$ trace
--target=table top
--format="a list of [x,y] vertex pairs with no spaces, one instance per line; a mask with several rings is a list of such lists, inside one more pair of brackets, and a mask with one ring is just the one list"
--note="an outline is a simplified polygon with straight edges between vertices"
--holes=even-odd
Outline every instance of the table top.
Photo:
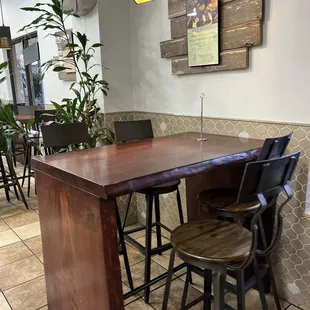
[[32,166],[34,170],[42,172],[71,185],[91,193],[99,197],[106,199],[110,197],[115,197],[146,188],[207,171],[220,165],[244,162],[256,158],[264,141],[258,140],[216,135],[204,135],[208,140],[204,142],[198,142],[199,133],[183,133],[174,135],[140,141],[131,142],[103,147],[43,157],[37,157],[32,160]]

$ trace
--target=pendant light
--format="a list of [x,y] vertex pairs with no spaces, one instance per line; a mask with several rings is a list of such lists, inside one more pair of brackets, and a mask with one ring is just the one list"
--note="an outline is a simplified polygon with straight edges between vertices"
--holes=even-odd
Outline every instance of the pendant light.
[[0,0],[0,5],[2,21],[3,26],[0,26],[0,49],[10,49],[12,48],[12,44],[10,27],[5,26],[4,23],[3,9],[2,4],[2,0]]
[[143,4],[144,3],[151,2],[154,0],[134,0],[136,4]]

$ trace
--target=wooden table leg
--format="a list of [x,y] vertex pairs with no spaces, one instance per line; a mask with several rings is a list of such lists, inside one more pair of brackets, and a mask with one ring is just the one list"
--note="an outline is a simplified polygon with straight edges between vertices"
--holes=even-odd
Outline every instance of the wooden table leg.
[[103,200],[39,172],[36,172],[36,178],[43,248],[48,304],[49,310],[123,310],[124,306],[117,243],[117,229],[115,217],[114,200]]

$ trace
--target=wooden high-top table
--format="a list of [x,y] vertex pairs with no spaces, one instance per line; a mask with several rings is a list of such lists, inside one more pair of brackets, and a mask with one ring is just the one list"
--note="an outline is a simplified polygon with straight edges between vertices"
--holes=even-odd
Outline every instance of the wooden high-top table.
[[189,220],[194,220],[199,217],[197,195],[202,189],[227,186],[238,188],[245,163],[256,158],[263,141],[216,135],[207,135],[208,141],[198,143],[199,133],[185,133],[176,135],[87,150],[36,158],[31,161],[36,174],[39,211],[42,234],[44,262],[49,310],[115,310],[124,309],[120,267],[118,256],[117,229],[115,218],[114,198],[126,194],[174,180],[186,178],[187,207]]

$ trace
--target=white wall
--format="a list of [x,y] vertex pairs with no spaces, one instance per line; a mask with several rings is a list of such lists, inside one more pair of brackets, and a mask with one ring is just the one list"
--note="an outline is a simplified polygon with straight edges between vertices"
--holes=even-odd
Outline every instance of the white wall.
[[110,90],[107,97],[105,99],[105,111],[108,112],[129,111],[133,111],[132,72],[131,47],[130,44],[130,15],[129,13],[131,0],[119,0],[115,1],[107,0],[99,0],[99,9],[101,41],[104,44],[102,56],[102,63],[104,67],[104,79],[108,81],[110,85]]
[[161,41],[170,39],[170,26],[168,18],[167,0],[156,0],[150,3],[138,6],[131,2],[131,41],[133,76],[133,95],[134,109],[140,111],[147,111],[189,115],[199,115],[200,93],[204,92],[206,96],[206,116],[266,120],[292,122],[310,122],[310,60],[309,56],[310,38],[307,34],[310,28],[309,12],[310,8],[310,0],[293,1],[289,0],[271,1],[266,0],[264,31],[264,46],[251,49],[250,60],[251,66],[248,70],[184,76],[180,77],[171,75],[171,65],[169,60],[161,59],[159,45]]

